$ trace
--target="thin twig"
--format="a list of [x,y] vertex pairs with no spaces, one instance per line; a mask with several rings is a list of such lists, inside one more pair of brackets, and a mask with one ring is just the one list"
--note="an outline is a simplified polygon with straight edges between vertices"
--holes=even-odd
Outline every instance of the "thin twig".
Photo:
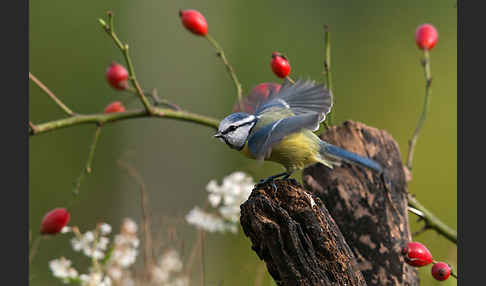
[[135,73],[131,58],[129,54],[129,48],[128,44],[123,44],[121,40],[120,40],[115,32],[114,27],[114,17],[112,11],[107,12],[109,24],[108,25],[103,19],[97,19],[105,31],[113,40],[115,44],[121,51],[125,59],[127,66],[131,83],[136,90],[139,97],[144,106],[148,113],[153,113],[153,108],[150,104],[138,82]]
[[201,248],[200,246],[201,254],[201,285],[204,286],[205,286],[205,252],[204,247],[205,231],[203,230],[202,229],[200,233],[201,237]]
[[209,117],[181,110],[179,111],[166,108],[161,108],[153,107],[153,113],[149,113],[145,110],[131,110],[123,112],[104,114],[105,113],[100,113],[85,115],[77,115],[67,118],[52,121],[36,125],[36,132],[31,132],[29,136],[37,135],[63,128],[70,127],[82,124],[93,124],[102,125],[119,121],[137,118],[153,117],[174,119],[184,121],[191,122],[217,129],[219,124],[219,120]]
[[184,275],[188,277],[191,272],[192,268],[193,265],[198,252],[201,246],[201,241],[202,237],[201,233],[203,230],[198,228],[196,234],[196,241],[192,248],[191,252],[186,264],[185,263]]
[[94,155],[101,131],[102,126],[98,125],[95,131],[95,134],[91,146],[90,144],[90,148],[87,161],[85,167],[77,179],[73,190],[73,193],[76,197],[79,193],[79,191],[82,181],[84,180],[85,176],[91,174],[92,170],[92,164],[94,157]]
[[455,272],[451,269],[450,275],[456,279],[458,279],[457,273],[456,275]]
[[407,160],[407,167],[411,172],[412,168],[413,158],[415,148],[419,134],[426,119],[427,114],[428,110],[431,93],[431,84],[432,80],[431,73],[429,51],[426,49],[424,49],[424,58],[422,62],[424,69],[424,74],[426,82],[425,87],[425,93],[423,109],[420,117],[411,139],[410,138]]
[[[96,269],[97,272],[102,272],[101,266],[95,254],[96,249],[99,242],[100,236],[100,228],[101,224],[99,223],[98,223],[95,229],[94,236],[93,244],[91,250],[92,255],[91,258],[92,265],[94,269]],[[94,286],[94,282],[92,279],[89,284]]]
[[242,86],[236,75],[236,74],[233,68],[227,59],[224,52],[222,48],[216,40],[209,34],[208,33],[205,37],[209,42],[216,50],[217,51],[217,55],[221,58],[226,68],[232,79],[236,89],[237,93],[237,97],[240,107],[241,110],[243,110],[242,101]]
[[73,116],[74,112],[69,108],[59,99],[55,96],[53,92],[31,73],[29,71],[29,79],[31,80],[59,106],[68,116]]
[[28,123],[30,128],[29,133],[30,134],[35,134],[37,132],[37,128],[30,120]]
[[30,251],[29,260],[29,265],[31,265],[34,258],[37,252],[40,242],[42,238],[42,236],[37,236],[33,243],[32,244]]
[[457,232],[448,226],[422,205],[410,194],[408,194],[408,204],[413,208],[420,211],[423,215],[421,216],[416,212],[413,213],[420,216],[424,221],[427,228],[433,229],[440,234],[452,242],[457,244]]
[[[326,23],[326,25],[324,25],[324,56],[325,54],[324,67],[323,74],[325,75],[326,85],[329,91],[332,95],[332,103],[334,106],[334,102],[335,100],[334,95],[332,91],[333,87],[332,83],[331,64],[331,53],[330,36],[329,27]],[[335,108],[333,105],[333,107],[327,115],[327,117],[324,123],[327,127],[332,125],[332,113]]]
[[[174,110],[180,111],[182,108],[176,104],[173,103],[166,99],[161,99],[158,95],[157,89],[153,87],[152,92],[150,92],[144,91],[144,95],[145,94],[153,99],[155,105],[164,105]],[[137,92],[135,89],[129,88],[128,87],[127,91],[137,94]]]
[[118,160],[117,162],[119,166],[123,167],[128,173],[136,182],[140,187],[141,204],[142,214],[142,222],[144,234],[144,261],[146,273],[146,277],[148,277],[152,270],[155,264],[153,259],[152,250],[151,224],[151,217],[149,205],[148,200],[148,194],[146,190],[146,186],[142,177],[138,171],[132,166],[128,163],[121,160]]
[[423,226],[418,230],[416,232],[412,233],[412,237],[413,237],[417,236],[421,234],[427,230],[431,228],[426,224]]

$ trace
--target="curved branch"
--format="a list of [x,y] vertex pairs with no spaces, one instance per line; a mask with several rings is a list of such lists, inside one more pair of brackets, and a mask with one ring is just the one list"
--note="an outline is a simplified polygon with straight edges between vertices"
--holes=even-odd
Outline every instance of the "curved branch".
[[422,62],[424,69],[424,74],[426,82],[425,87],[425,92],[424,103],[422,111],[418,122],[411,139],[409,141],[409,146],[406,166],[410,172],[412,170],[412,166],[415,147],[419,136],[419,134],[426,119],[429,107],[429,103],[431,94],[431,86],[432,78],[431,73],[429,52],[426,48],[424,51],[424,59]]
[[457,232],[443,222],[421,204],[419,202],[412,194],[408,194],[408,205],[422,212],[422,215],[416,212],[412,212],[424,220],[427,229],[434,229],[438,233],[442,235],[453,243],[457,244]]
[[36,135],[72,126],[84,124],[106,124],[134,118],[154,117],[163,118],[167,118],[191,122],[217,129],[219,122],[217,119],[197,114],[185,111],[162,108],[152,107],[152,112],[150,113],[146,110],[130,110],[125,112],[104,114],[104,113],[84,115],[77,115],[70,117],[35,125],[36,129],[30,129],[29,136]]

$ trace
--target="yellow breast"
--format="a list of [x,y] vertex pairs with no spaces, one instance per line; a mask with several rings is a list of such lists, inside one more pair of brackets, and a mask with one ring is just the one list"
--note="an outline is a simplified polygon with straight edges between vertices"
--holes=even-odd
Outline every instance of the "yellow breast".
[[[318,138],[311,132],[304,131],[287,136],[279,143],[273,147],[269,158],[264,159],[282,164],[287,170],[292,171],[298,170],[315,163],[320,162]],[[254,158],[248,148],[246,143],[244,147],[241,151],[247,158]],[[317,138],[313,138],[314,135]]]

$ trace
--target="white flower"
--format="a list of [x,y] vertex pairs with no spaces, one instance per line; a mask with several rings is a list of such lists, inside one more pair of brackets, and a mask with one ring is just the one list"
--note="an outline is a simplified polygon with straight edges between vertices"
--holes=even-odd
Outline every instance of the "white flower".
[[160,267],[166,271],[172,272],[170,271],[178,272],[182,270],[183,265],[181,261],[180,257],[177,251],[173,249],[170,249],[161,257],[159,263]]
[[167,282],[169,279],[169,272],[165,271],[166,270],[159,268],[161,267],[156,267],[152,268],[152,281],[155,283],[159,284]]
[[79,277],[81,281],[81,285],[84,286],[89,286],[93,285],[100,286],[111,286],[112,284],[110,277],[106,276],[103,275],[103,273],[97,272],[91,272],[89,275],[85,274],[80,275]]
[[117,281],[121,279],[123,275],[122,269],[120,267],[116,266],[112,266],[107,269],[107,273],[113,280]]
[[60,257],[62,258],[52,260],[49,262],[49,266],[54,276],[61,279],[65,279],[74,278],[78,277],[78,273],[75,269],[71,267],[71,261],[63,257]]
[[100,236],[95,242],[95,235],[92,231],[88,231],[80,236],[82,237],[75,237],[71,239],[72,248],[77,252],[82,251],[84,255],[89,257],[93,257],[98,260],[104,258],[105,255],[104,252],[107,248],[109,241],[108,237]]
[[205,212],[196,206],[187,214],[185,218],[188,223],[196,226],[197,227],[210,232],[223,232],[227,231],[231,229],[230,224],[226,223],[223,219],[212,214]]
[[111,233],[112,229],[112,227],[108,224],[106,223],[102,223],[100,227],[100,232],[102,236],[105,235],[107,235]]
[[173,249],[169,249],[161,256],[158,263],[152,270],[152,282],[158,284],[156,285],[168,286],[172,285],[177,286],[184,286],[189,285],[189,279],[183,275],[179,274],[183,269],[183,265],[180,257],[178,252]]
[[136,256],[138,255],[138,251],[135,249],[131,248],[119,249],[115,248],[112,254],[111,260],[116,261],[118,265],[120,265],[122,268],[126,268],[133,264],[136,260]]
[[109,242],[109,238],[105,237],[100,237],[98,241],[97,246],[100,250],[106,250]]
[[137,232],[137,225],[133,220],[129,218],[125,218],[122,225],[121,229],[121,233],[132,234],[136,234]]
[[133,220],[126,218],[123,222],[121,228],[120,234],[116,235],[114,239],[113,251],[108,264],[114,266],[118,266],[121,268],[127,268],[135,263],[138,252],[139,240],[137,236],[137,225]]
[[60,232],[63,233],[67,233],[72,231],[72,228],[68,226],[64,226],[61,230]]
[[193,208],[186,216],[187,222],[205,230],[212,232],[222,232],[229,231],[236,234],[238,228],[237,226],[240,216],[240,205],[247,200],[255,184],[251,177],[242,172],[235,172],[224,178],[222,184],[218,185],[216,180],[212,180],[207,184],[206,189],[208,192],[208,200],[211,206],[217,210],[217,215],[205,212],[197,207]]

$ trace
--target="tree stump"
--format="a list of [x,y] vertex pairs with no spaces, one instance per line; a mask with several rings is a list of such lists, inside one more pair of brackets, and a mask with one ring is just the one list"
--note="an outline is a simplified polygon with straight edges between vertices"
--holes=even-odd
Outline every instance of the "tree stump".
[[268,271],[278,285],[345,285],[349,286],[366,285],[355,258],[351,250],[333,219],[320,199],[316,196],[305,190],[294,180],[275,180],[276,191],[269,183],[261,188],[255,188],[246,202],[241,205],[241,216],[240,221],[245,234],[249,237],[252,243],[252,248],[260,258],[265,261]]
[[[336,167],[332,170],[320,164],[314,165],[304,170],[303,175],[303,181],[306,188],[325,202],[330,214],[335,220],[357,260],[358,265],[368,285],[419,285],[417,270],[404,262],[400,249],[406,242],[411,240],[411,234],[408,220],[407,203],[408,205],[406,178],[398,145],[388,133],[356,122],[347,121],[339,126],[332,127],[321,137],[325,141],[361,155],[374,159],[385,168],[385,174],[391,181],[391,190],[386,190],[382,178],[370,170],[358,166],[354,166],[344,163],[340,167]],[[393,202],[394,208],[390,203],[390,198]]]

